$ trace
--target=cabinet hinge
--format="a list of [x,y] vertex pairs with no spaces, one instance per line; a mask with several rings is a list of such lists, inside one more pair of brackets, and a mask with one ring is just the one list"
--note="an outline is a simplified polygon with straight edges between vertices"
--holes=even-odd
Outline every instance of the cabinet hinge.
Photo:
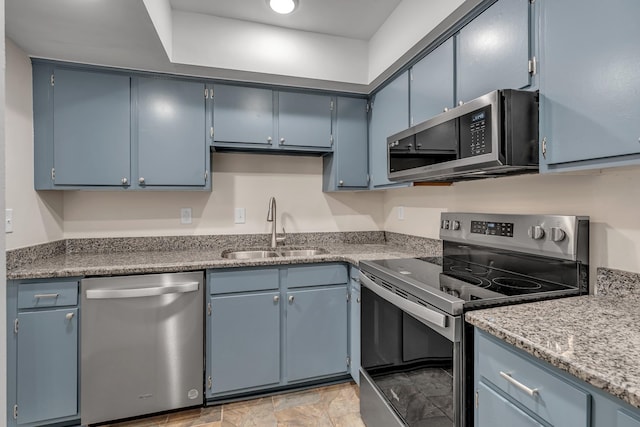
[[334,103],[333,99],[330,103],[330,111],[333,111],[334,109]]
[[479,405],[479,394],[477,390],[475,393],[475,408],[478,409]]
[[530,5],[531,4],[534,4],[535,2],[535,0],[529,0]]
[[535,56],[531,59],[529,60],[528,65],[528,70],[530,74],[535,75],[537,74],[537,60]]
[[347,297],[346,295],[347,302],[350,302],[351,298],[351,296],[349,292],[347,292]]
[[371,179],[370,175],[368,174],[367,173],[366,179],[367,183],[369,183]]
[[17,334],[19,329],[19,320],[17,317],[14,321],[14,333]]
[[409,71],[410,81],[413,81],[414,80],[413,73],[413,69],[412,69]]
[[213,138],[214,136],[214,127],[211,127],[210,130],[210,138]]
[[207,388],[210,389],[212,388],[212,377],[210,376],[208,376],[207,381]]
[[546,159],[547,145],[547,141],[546,137],[543,137],[542,141],[541,145],[542,143],[541,151],[544,159]]
[[372,108],[372,105],[370,103],[366,103],[366,112],[369,113]]
[[207,99],[209,98],[209,91],[206,87],[204,90],[204,98]]
[[51,74],[50,79],[50,85],[53,86],[54,86],[55,78],[54,74]]
[[17,404],[13,406],[13,419],[17,420],[18,416],[18,406]]
[[412,115],[410,118],[410,126],[413,126],[414,124],[414,119]]
[[330,145],[333,146],[334,142],[334,138],[332,134],[330,136]]
[[51,171],[51,177],[52,181],[55,181],[55,168],[52,168]]
[[208,182],[209,172],[207,169],[204,174],[204,180],[206,184],[207,180]]
[[349,356],[347,356],[346,361],[347,368],[348,367],[352,366],[351,365],[351,360]]
[[213,99],[214,97],[214,90],[212,87],[209,92],[210,92],[210,96],[209,94],[210,99]]
[[212,308],[211,303],[208,303],[207,306],[207,313],[210,317],[212,314]]

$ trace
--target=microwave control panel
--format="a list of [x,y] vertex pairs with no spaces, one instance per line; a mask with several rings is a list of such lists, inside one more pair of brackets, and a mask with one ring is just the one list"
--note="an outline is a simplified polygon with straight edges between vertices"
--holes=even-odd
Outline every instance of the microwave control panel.
[[480,155],[490,153],[492,149],[491,144],[491,106],[487,106],[460,117],[460,137],[461,157],[466,158]]

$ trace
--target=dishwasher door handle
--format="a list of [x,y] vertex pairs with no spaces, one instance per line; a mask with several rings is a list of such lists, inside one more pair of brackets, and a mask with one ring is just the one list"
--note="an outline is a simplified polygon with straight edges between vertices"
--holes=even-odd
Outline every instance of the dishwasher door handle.
[[112,299],[131,298],[148,297],[197,291],[199,287],[199,282],[195,281],[193,282],[179,283],[155,287],[130,288],[120,289],[92,289],[86,291],[86,299]]

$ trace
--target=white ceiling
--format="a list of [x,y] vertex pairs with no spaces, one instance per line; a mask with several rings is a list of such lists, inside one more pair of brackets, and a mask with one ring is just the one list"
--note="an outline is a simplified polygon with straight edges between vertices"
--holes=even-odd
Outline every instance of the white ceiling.
[[364,40],[370,39],[402,0],[299,0],[299,7],[291,15],[280,15],[271,11],[265,0],[170,0],[172,9],[204,14],[272,25],[299,30]]

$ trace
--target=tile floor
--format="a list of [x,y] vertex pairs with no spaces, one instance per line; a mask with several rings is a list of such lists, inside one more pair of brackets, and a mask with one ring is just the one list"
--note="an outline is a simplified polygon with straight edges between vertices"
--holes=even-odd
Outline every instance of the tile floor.
[[359,415],[359,389],[353,382],[324,387],[238,402],[183,411],[110,425],[110,427],[225,427],[365,427]]

